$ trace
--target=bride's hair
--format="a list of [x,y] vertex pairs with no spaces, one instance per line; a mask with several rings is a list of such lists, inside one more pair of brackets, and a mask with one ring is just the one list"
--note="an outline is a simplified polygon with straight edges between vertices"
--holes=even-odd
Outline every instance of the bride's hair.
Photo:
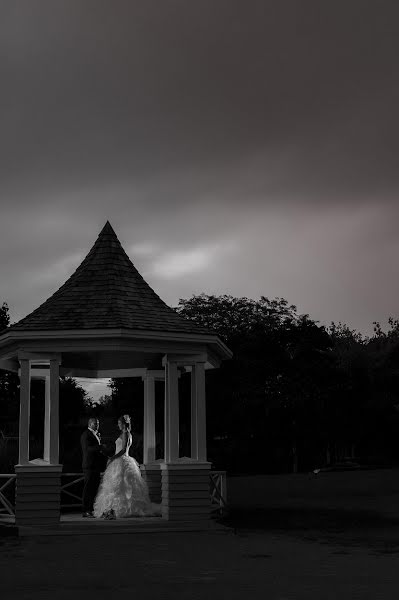
[[129,415],[127,414],[123,415],[118,419],[121,421],[121,422],[126,428],[129,432],[131,429],[131,419]]

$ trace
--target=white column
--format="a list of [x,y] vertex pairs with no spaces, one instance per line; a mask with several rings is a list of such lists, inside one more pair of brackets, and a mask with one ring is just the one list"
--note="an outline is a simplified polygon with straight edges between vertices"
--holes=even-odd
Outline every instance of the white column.
[[165,429],[164,433],[165,439],[165,462],[172,462],[179,458],[179,409],[178,386],[178,376],[177,363],[167,360],[165,362]]
[[155,378],[150,375],[143,376],[144,384],[144,417],[143,440],[143,464],[147,464],[155,461],[156,457],[156,442],[155,419]]
[[19,429],[19,465],[25,465],[29,463],[29,437],[30,415],[30,361],[27,359],[20,359],[20,406]]
[[59,463],[59,359],[50,359],[50,380],[49,419],[49,463],[55,465]]
[[205,386],[205,374],[204,363],[198,362],[192,366],[191,377],[191,458],[200,461],[207,461],[206,435],[206,409]]
[[50,462],[50,408],[51,404],[50,387],[50,376],[47,376],[44,378],[45,382],[45,405],[44,428],[44,448],[43,457],[45,461]]

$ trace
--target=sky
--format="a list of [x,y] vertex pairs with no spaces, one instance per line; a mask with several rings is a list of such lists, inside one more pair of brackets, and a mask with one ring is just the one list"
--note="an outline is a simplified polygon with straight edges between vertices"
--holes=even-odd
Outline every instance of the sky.
[[365,334],[371,334],[373,320],[386,324],[388,316],[399,317],[398,234],[399,202],[399,70],[398,1],[312,0],[165,0],[138,2],[131,0],[0,0],[0,303],[7,301],[13,322],[28,314],[58,289],[84,258],[108,218],[130,258],[154,290],[170,305],[197,293],[282,297],[322,324],[340,321]]

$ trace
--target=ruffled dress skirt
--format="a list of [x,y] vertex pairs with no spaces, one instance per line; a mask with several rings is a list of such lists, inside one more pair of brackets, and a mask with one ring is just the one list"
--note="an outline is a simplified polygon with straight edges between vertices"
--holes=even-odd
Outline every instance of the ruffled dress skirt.
[[161,506],[150,502],[147,485],[142,477],[138,463],[134,458],[128,455],[124,455],[110,462],[104,473],[94,505],[94,516],[99,518],[112,513],[118,518],[137,516],[148,516],[161,514]]

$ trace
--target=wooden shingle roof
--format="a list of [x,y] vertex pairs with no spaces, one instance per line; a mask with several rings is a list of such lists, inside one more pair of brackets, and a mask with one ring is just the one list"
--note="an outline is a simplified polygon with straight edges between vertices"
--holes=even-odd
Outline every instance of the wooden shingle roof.
[[118,328],[185,333],[210,334],[211,332],[178,315],[172,308],[165,304],[146,282],[137,270],[122,247],[110,223],[107,221],[90,252],[72,275],[53,295],[34,311],[12,326],[9,330],[33,331],[62,330],[113,329]]

